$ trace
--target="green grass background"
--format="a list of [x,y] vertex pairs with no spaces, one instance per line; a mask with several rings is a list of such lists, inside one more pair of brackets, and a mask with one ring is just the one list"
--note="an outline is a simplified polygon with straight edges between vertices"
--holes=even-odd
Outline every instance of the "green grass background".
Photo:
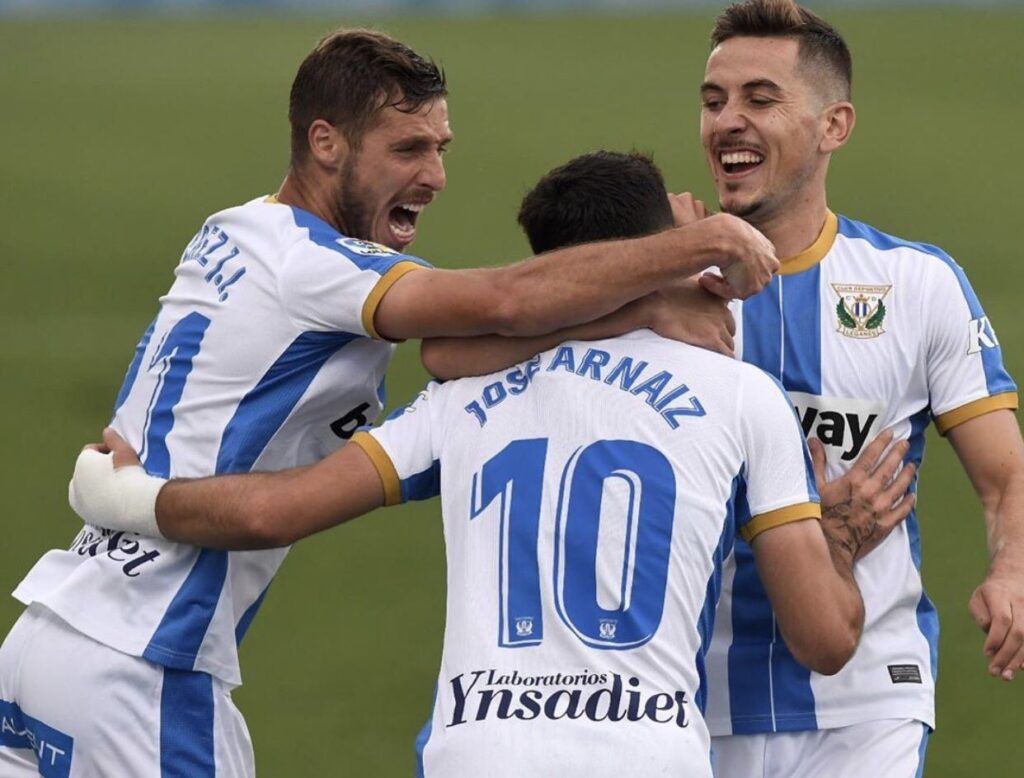
[[[65,503],[66,481],[79,445],[98,436],[135,343],[168,285],[182,247],[207,214],[277,188],[286,166],[286,93],[297,64],[319,35],[350,19],[218,18],[0,22],[0,422],[2,426],[0,590],[9,591],[43,550],[68,544],[78,525]],[[377,24],[442,61],[450,77],[452,122],[457,138],[448,160],[449,188],[425,215],[416,251],[441,265],[454,267],[516,259],[528,253],[513,221],[518,199],[543,171],[577,153],[601,147],[653,151],[675,190],[691,189],[714,201],[698,143],[698,97],[711,15],[488,17],[378,20]],[[995,323],[1012,373],[1024,377],[1019,187],[1024,157],[1017,148],[1024,115],[1024,70],[1019,62],[1024,14],[1013,11],[880,11],[833,14],[855,52],[858,126],[852,143],[833,161],[831,207],[899,235],[942,245],[965,265]],[[262,776],[402,776],[412,773],[412,739],[429,710],[443,627],[444,569],[436,502],[382,512],[298,546],[289,557],[242,649],[246,685],[235,695],[249,722]],[[924,576],[942,616],[939,727],[928,754],[928,777],[1019,775],[1024,752],[1024,678],[1008,686],[986,676],[979,635],[964,605],[986,569],[980,507],[946,443],[932,436],[923,476]],[[390,374],[391,405],[410,397],[425,379],[413,345],[401,347]],[[0,597],[0,633],[14,621],[21,606]]]

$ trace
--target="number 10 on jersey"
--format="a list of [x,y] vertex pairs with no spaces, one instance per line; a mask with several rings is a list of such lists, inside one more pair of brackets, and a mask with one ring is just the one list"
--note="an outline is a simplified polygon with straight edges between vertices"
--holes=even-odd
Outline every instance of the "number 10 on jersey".
[[[676,485],[671,464],[663,454],[647,444],[622,440],[601,440],[576,450],[565,465],[560,479],[554,530],[553,588],[556,610],[562,622],[586,645],[601,649],[631,649],[650,641],[659,627],[664,608],[675,507]],[[499,504],[498,580],[499,598],[499,645],[510,648],[538,645],[545,639],[538,551],[548,444],[547,438],[515,440],[488,461],[474,477],[469,517],[478,519],[496,499]],[[603,608],[598,597],[598,552],[602,502],[608,482],[614,478],[626,494],[621,574],[616,584],[618,607]]]

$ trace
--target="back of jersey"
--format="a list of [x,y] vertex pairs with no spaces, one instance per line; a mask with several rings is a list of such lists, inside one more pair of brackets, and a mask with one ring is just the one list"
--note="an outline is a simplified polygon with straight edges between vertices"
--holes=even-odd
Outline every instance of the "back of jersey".
[[[394,347],[372,338],[372,308],[383,287],[419,262],[374,245],[347,239],[309,213],[262,198],[211,216],[187,247],[175,271],[175,281],[138,346],[115,404],[113,425],[138,452],[148,473],[163,477],[192,477],[309,464],[330,452],[381,410],[384,374]],[[14,593],[25,602],[41,602],[82,633],[119,650],[173,668],[206,671],[231,683],[240,683],[236,649],[286,551],[228,553],[86,527],[69,549],[48,552]]]
[[704,698],[703,655],[712,630],[721,566],[737,531],[748,537],[783,522],[817,516],[817,496],[808,475],[803,438],[791,408],[773,379],[749,366],[643,332],[608,341],[564,344],[504,374],[432,386],[415,402],[372,433],[353,438],[372,456],[392,502],[441,493],[448,561],[447,627],[434,711],[418,745],[423,775],[454,776],[578,775],[710,775],[709,739],[702,717]]

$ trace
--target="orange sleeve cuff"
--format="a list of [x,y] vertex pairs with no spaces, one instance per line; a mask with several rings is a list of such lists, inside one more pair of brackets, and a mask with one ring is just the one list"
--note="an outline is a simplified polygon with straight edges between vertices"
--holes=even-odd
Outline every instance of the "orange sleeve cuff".
[[1016,410],[1018,406],[1018,396],[1016,392],[1006,392],[977,400],[966,404],[935,417],[934,421],[938,432],[943,435],[953,428],[970,420],[993,411],[1005,409]]
[[749,544],[755,537],[763,532],[788,523],[810,519],[821,519],[820,504],[807,502],[788,506],[755,516],[744,526],[739,531],[741,536]]
[[374,339],[382,339],[375,328],[374,319],[376,311],[381,301],[389,289],[401,278],[411,271],[428,268],[408,260],[398,262],[387,271],[377,282],[366,299],[362,308],[361,319],[365,331]]
[[401,482],[391,459],[379,442],[367,432],[357,432],[352,438],[350,443],[359,447],[366,453],[381,479],[384,490],[385,506],[399,505],[402,501]]

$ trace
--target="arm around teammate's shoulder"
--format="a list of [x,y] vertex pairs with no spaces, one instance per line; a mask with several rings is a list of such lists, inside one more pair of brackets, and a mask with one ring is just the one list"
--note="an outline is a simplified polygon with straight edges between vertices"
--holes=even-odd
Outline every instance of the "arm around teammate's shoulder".
[[539,335],[597,319],[676,280],[688,277],[716,265],[724,270],[732,286],[723,287],[722,294],[741,297],[751,296],[766,285],[779,265],[772,246],[762,234],[739,219],[724,214],[641,238],[585,244],[555,251],[503,267],[465,270],[428,270],[406,274],[387,291],[374,313],[375,330],[384,337],[394,339],[491,334],[523,337]]

